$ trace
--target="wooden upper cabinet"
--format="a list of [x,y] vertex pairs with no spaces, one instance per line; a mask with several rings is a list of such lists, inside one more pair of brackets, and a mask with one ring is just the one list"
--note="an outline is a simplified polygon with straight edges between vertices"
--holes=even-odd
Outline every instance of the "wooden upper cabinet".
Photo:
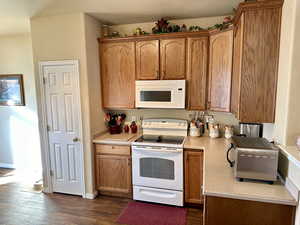
[[231,84],[232,67],[233,37],[233,30],[228,30],[226,31],[214,34],[210,37],[209,70],[209,76],[208,109],[214,111],[230,112]]
[[103,43],[100,45],[101,63],[102,93],[103,105],[104,108],[123,108],[127,109],[134,108],[135,104],[135,42],[121,42],[117,43]]
[[242,64],[243,44],[243,38],[244,20],[244,16],[242,15],[239,21],[236,25],[234,31],[234,37],[233,58],[232,80],[231,103],[231,112],[234,113],[237,118],[239,118],[240,97],[241,74],[242,72]]
[[281,8],[265,8],[265,9],[246,11],[244,14],[243,47],[241,81],[240,90],[239,121],[244,122],[273,123],[275,119],[276,97],[278,70],[279,51],[280,41],[281,13]]
[[186,75],[186,50],[185,45],[186,39],[184,38],[176,38],[172,39],[162,39],[160,42],[160,61],[161,71],[160,69],[161,79],[167,80],[170,80],[185,79]]
[[206,108],[207,79],[208,65],[208,37],[192,37],[187,39],[187,81],[188,89],[187,87],[188,93],[188,110],[205,110]]
[[185,178],[185,202],[187,203],[198,204],[202,204],[204,199],[203,196],[202,192],[203,178],[203,151],[193,150],[184,150],[184,156]]
[[159,79],[159,40],[151,40],[147,41],[138,41],[136,44],[136,64],[137,80],[152,80]]

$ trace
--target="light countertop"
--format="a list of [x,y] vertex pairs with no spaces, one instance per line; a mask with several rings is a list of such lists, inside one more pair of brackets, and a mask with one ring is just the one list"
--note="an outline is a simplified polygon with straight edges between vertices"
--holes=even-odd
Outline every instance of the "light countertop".
[[[230,144],[230,141],[223,138],[212,139],[208,137],[188,137],[185,138],[184,149],[195,149],[204,150],[204,180],[203,191],[205,195],[245,200],[249,200],[282,204],[289,205],[297,205],[296,201],[281,182],[279,181],[272,185],[260,182],[239,182],[234,178],[233,169],[228,164],[226,160],[226,152]],[[134,134],[126,134],[124,133],[116,135],[111,135],[107,133],[98,137],[93,140],[94,143],[104,144],[125,145],[129,145],[141,135],[140,133]]]
[[230,141],[223,138],[213,139],[206,137],[187,137],[185,147],[195,149],[204,149],[204,182],[203,189],[204,195],[211,196],[230,198],[245,200],[250,200],[290,205],[297,205],[296,201],[281,182],[279,181],[272,185],[260,182],[248,182],[250,181],[241,182],[237,181],[234,177],[233,169],[228,164],[226,160],[226,152],[230,144]]
[[299,167],[300,167],[300,151],[297,146],[285,146],[279,145],[279,147],[285,155]]
[[110,133],[105,133],[93,139],[93,143],[99,144],[103,144],[122,145],[131,145],[131,143],[135,141],[137,138],[141,136],[141,134],[139,133],[134,134],[128,133],[124,133],[111,135]]

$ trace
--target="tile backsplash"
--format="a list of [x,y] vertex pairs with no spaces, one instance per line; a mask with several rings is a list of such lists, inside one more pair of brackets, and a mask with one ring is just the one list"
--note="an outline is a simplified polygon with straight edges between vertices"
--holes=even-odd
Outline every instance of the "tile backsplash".
[[[112,111],[118,113],[125,113],[127,117],[126,116],[126,121],[129,122],[135,120],[139,123],[142,119],[153,118],[166,118],[185,119],[189,121],[194,118],[197,111],[191,111],[175,109],[135,109],[131,110],[124,110]],[[239,133],[239,122],[232,113],[218,112],[211,112],[209,111],[205,114],[213,115],[216,123],[219,123],[223,128],[225,124],[226,125],[233,125],[235,133]],[[264,129],[263,136],[269,140],[273,140],[273,136],[274,124],[264,124]]]
[[[131,121],[135,119],[135,120],[139,122],[140,120],[150,118],[169,118],[184,119],[189,120],[189,121],[195,117],[196,111],[179,110],[173,109],[134,109],[132,110],[125,110],[115,111],[113,112],[121,113],[125,113],[127,117],[126,116],[126,121]],[[237,130],[239,123],[239,121],[235,118],[233,114],[229,113],[215,112],[208,112],[209,115],[213,115],[216,123],[218,123],[222,125],[231,125],[235,127]]]

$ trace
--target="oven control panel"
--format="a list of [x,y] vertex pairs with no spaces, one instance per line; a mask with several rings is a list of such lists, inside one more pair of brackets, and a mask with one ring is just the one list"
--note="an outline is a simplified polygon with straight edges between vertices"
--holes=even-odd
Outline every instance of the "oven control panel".
[[143,128],[151,128],[158,129],[156,128],[175,129],[187,129],[188,127],[188,122],[185,120],[164,119],[158,120],[160,119],[145,119],[147,120],[143,120],[142,127]]

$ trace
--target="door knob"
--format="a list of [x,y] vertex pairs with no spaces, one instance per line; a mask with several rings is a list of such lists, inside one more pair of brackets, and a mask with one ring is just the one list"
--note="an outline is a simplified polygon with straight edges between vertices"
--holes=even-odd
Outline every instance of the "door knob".
[[78,142],[79,140],[79,138],[75,137],[77,138],[73,138],[73,142]]

